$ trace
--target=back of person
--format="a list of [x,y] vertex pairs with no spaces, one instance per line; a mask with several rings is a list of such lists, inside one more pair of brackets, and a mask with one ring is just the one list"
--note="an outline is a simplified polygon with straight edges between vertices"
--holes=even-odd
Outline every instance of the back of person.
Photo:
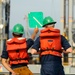
[[[41,55],[46,55],[50,54],[56,56],[62,57],[61,52],[62,54],[62,49],[61,51],[62,48],[61,43],[61,39],[60,30],[52,28],[48,28],[41,30],[40,39],[40,43]],[[43,44],[43,45],[42,46],[42,44]]]
[[[33,75],[31,71],[27,68],[27,64],[29,63],[29,57],[27,51],[27,45],[26,38],[23,38],[22,36],[24,32],[24,29],[22,25],[20,24],[16,24],[13,28],[12,33],[14,37],[10,39],[9,38],[6,42],[6,47],[7,45],[6,49],[8,53],[9,59],[9,64],[11,65],[11,69],[12,67],[14,72],[15,71],[16,74],[25,75],[25,74],[30,75],[28,74]],[[25,71],[26,69],[26,73]],[[21,71],[20,72],[20,70],[21,70]]]
[[67,53],[72,52],[72,49],[70,45],[64,36],[60,35],[60,30],[59,29],[55,29],[54,27],[56,22],[49,16],[47,17],[45,17],[43,21],[43,26],[45,28],[41,30],[40,35],[35,41],[33,46],[32,47],[31,52],[32,54],[36,54],[39,50],[40,47],[40,53],[41,67],[41,75],[65,75],[64,70],[62,64],[62,58],[61,60],[63,49],[62,51],[62,46],[63,48],[66,52]]
[[[13,75],[33,75],[33,73],[29,70],[27,65],[29,62],[29,56],[27,52],[29,48],[33,45],[34,41],[35,38],[38,31],[38,28],[35,28],[33,34],[32,32],[31,39],[30,37],[27,41],[26,38],[24,38],[22,37],[24,33],[24,28],[21,24],[17,24],[13,27],[12,32],[13,38],[7,40],[6,42],[7,43],[3,45],[5,45],[5,49],[4,47],[1,57],[2,57],[2,63],[5,68]],[[7,60],[9,57],[9,65],[7,61]]]

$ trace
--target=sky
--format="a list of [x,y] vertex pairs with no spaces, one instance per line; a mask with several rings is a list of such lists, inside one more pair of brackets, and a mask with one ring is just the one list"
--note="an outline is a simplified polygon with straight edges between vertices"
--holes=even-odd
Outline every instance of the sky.
[[[9,30],[11,30],[15,24],[20,23],[24,26],[25,30],[27,28],[28,24],[28,22],[24,19],[26,14],[27,17],[28,15],[28,13],[33,12],[43,12],[43,17],[50,16],[55,20],[53,21],[56,21],[57,22],[55,27],[61,29],[60,16],[61,18],[61,0],[10,0],[10,23]],[[30,27],[29,29],[31,29]]]

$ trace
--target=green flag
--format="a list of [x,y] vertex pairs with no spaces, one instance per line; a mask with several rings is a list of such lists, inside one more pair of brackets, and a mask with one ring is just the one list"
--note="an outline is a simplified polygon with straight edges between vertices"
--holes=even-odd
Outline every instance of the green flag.
[[41,28],[43,24],[43,13],[41,12],[30,12],[28,15],[28,20],[30,29],[31,28],[37,28],[35,27]]

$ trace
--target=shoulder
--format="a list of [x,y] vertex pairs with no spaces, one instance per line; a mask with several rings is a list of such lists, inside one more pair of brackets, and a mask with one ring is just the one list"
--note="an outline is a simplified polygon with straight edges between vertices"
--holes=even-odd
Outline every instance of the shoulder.
[[11,41],[13,39],[11,38],[6,41]]
[[34,43],[34,39],[33,41],[30,37],[28,40],[27,38],[27,43],[31,43],[30,42]]
[[69,48],[70,46],[71,48],[71,46],[67,39],[62,35],[61,36],[61,42],[62,46],[65,50]]
[[62,34],[61,36],[61,40],[67,40]]
[[61,43],[64,44],[69,44],[68,40],[62,35],[61,36]]

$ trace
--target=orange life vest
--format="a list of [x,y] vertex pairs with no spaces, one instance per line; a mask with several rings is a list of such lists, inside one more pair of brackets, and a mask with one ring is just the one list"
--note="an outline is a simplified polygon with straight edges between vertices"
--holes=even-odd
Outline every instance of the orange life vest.
[[60,30],[52,28],[47,28],[42,30],[41,29],[40,38],[40,45],[41,55],[46,55],[50,54],[56,56],[62,57],[62,53],[61,55],[62,51],[61,47],[62,49],[61,45],[61,41]]
[[24,38],[13,38],[8,40],[7,39],[6,46],[7,44],[7,49],[10,60],[10,65],[13,64],[26,63],[28,63],[29,57],[27,52],[27,48],[26,39]]

